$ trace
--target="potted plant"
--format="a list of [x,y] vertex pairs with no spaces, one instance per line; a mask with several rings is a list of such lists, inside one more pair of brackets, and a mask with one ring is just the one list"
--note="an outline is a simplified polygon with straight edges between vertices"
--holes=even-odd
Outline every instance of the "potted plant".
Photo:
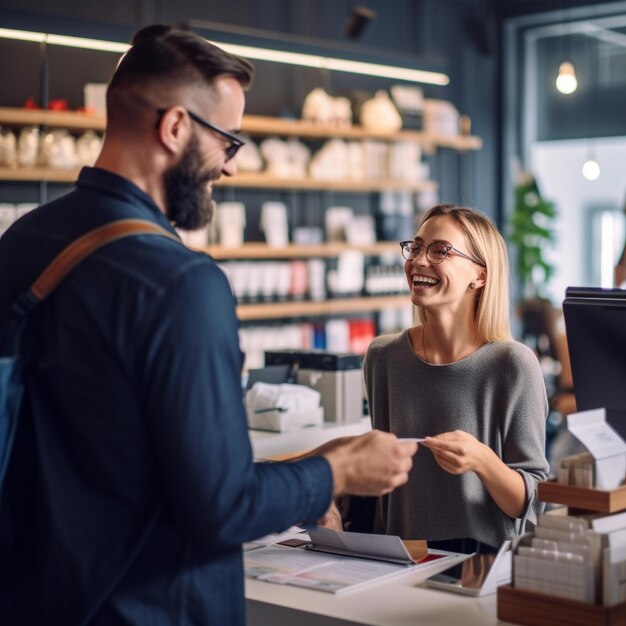
[[545,289],[554,273],[554,266],[546,260],[545,255],[546,250],[555,240],[555,234],[552,224],[557,214],[554,204],[542,197],[535,179],[532,175],[526,173],[519,176],[515,191],[515,206],[510,218],[510,231],[509,240],[517,249],[515,265],[523,292],[523,297],[527,299],[545,296]]

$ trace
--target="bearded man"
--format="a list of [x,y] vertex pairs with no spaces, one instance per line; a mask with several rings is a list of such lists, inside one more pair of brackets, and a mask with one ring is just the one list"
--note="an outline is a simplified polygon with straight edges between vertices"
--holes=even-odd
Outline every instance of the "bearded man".
[[74,190],[22,217],[0,240],[0,328],[9,321],[14,303],[58,252],[85,232],[120,219],[142,219],[162,227],[169,236],[138,235],[109,243],[85,259],[29,318],[24,337],[39,355],[28,374],[30,401],[24,404],[0,508],[0,623],[16,625],[237,625],[245,623],[241,543],[302,521],[314,521],[326,515],[334,496],[342,494],[381,495],[406,482],[416,445],[379,432],[329,443],[307,458],[293,463],[253,464],[241,392],[242,353],[239,348],[235,302],[224,275],[210,256],[187,249],[176,238],[174,226],[191,230],[207,224],[212,214],[211,184],[220,177],[236,174],[235,154],[243,142],[236,133],[242,122],[245,89],[251,81],[253,67],[191,33],[157,25],[139,31],[117,68],[107,91],[107,128],[102,152],[95,167],[82,169]]

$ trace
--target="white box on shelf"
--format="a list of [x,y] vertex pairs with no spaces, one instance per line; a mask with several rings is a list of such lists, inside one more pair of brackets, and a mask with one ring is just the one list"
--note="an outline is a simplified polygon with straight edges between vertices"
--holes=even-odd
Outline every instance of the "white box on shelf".
[[87,83],[84,87],[84,106],[88,111],[104,115],[106,114],[106,97],[107,83]]
[[569,431],[584,445],[594,458],[595,472],[595,488],[602,490],[611,490],[620,486],[626,474],[626,443],[619,435],[606,421],[606,412],[604,408],[583,411],[567,416],[567,426]]
[[346,237],[346,228],[353,218],[354,213],[352,208],[343,206],[334,206],[326,208],[325,217],[325,223],[326,237],[329,242],[345,241]]
[[220,244],[225,247],[234,248],[242,246],[244,238],[244,229],[246,225],[246,216],[245,205],[240,202],[222,202],[217,205],[216,210]]
[[289,241],[287,207],[285,203],[272,201],[270,202],[264,202],[261,207],[261,227],[265,235],[266,242],[269,247],[284,247],[288,245]]

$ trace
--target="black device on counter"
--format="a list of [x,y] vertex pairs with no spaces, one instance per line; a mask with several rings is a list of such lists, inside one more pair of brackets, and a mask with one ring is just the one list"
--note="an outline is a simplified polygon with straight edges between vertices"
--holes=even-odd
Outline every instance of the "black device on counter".
[[626,290],[582,287],[567,287],[563,307],[576,401],[577,411],[605,408],[608,422],[622,437],[626,438]]
[[256,382],[261,382],[271,384],[281,384],[291,382],[293,382],[291,375],[291,366],[287,364],[283,365],[272,365],[262,368],[249,370],[249,373],[246,386],[246,390],[250,389]]
[[335,371],[360,370],[361,366],[361,358],[358,354],[346,353],[339,353],[320,350],[296,350],[289,349],[285,350],[273,350],[265,352],[265,365],[270,366],[288,364],[292,366],[297,366],[302,369],[311,369],[323,371]]

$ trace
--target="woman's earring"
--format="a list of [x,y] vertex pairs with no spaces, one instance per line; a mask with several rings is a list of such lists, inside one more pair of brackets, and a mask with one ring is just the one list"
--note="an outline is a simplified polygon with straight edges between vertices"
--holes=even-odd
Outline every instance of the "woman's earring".
[[476,285],[474,282],[472,282],[469,284],[469,288],[472,290],[475,289]]

